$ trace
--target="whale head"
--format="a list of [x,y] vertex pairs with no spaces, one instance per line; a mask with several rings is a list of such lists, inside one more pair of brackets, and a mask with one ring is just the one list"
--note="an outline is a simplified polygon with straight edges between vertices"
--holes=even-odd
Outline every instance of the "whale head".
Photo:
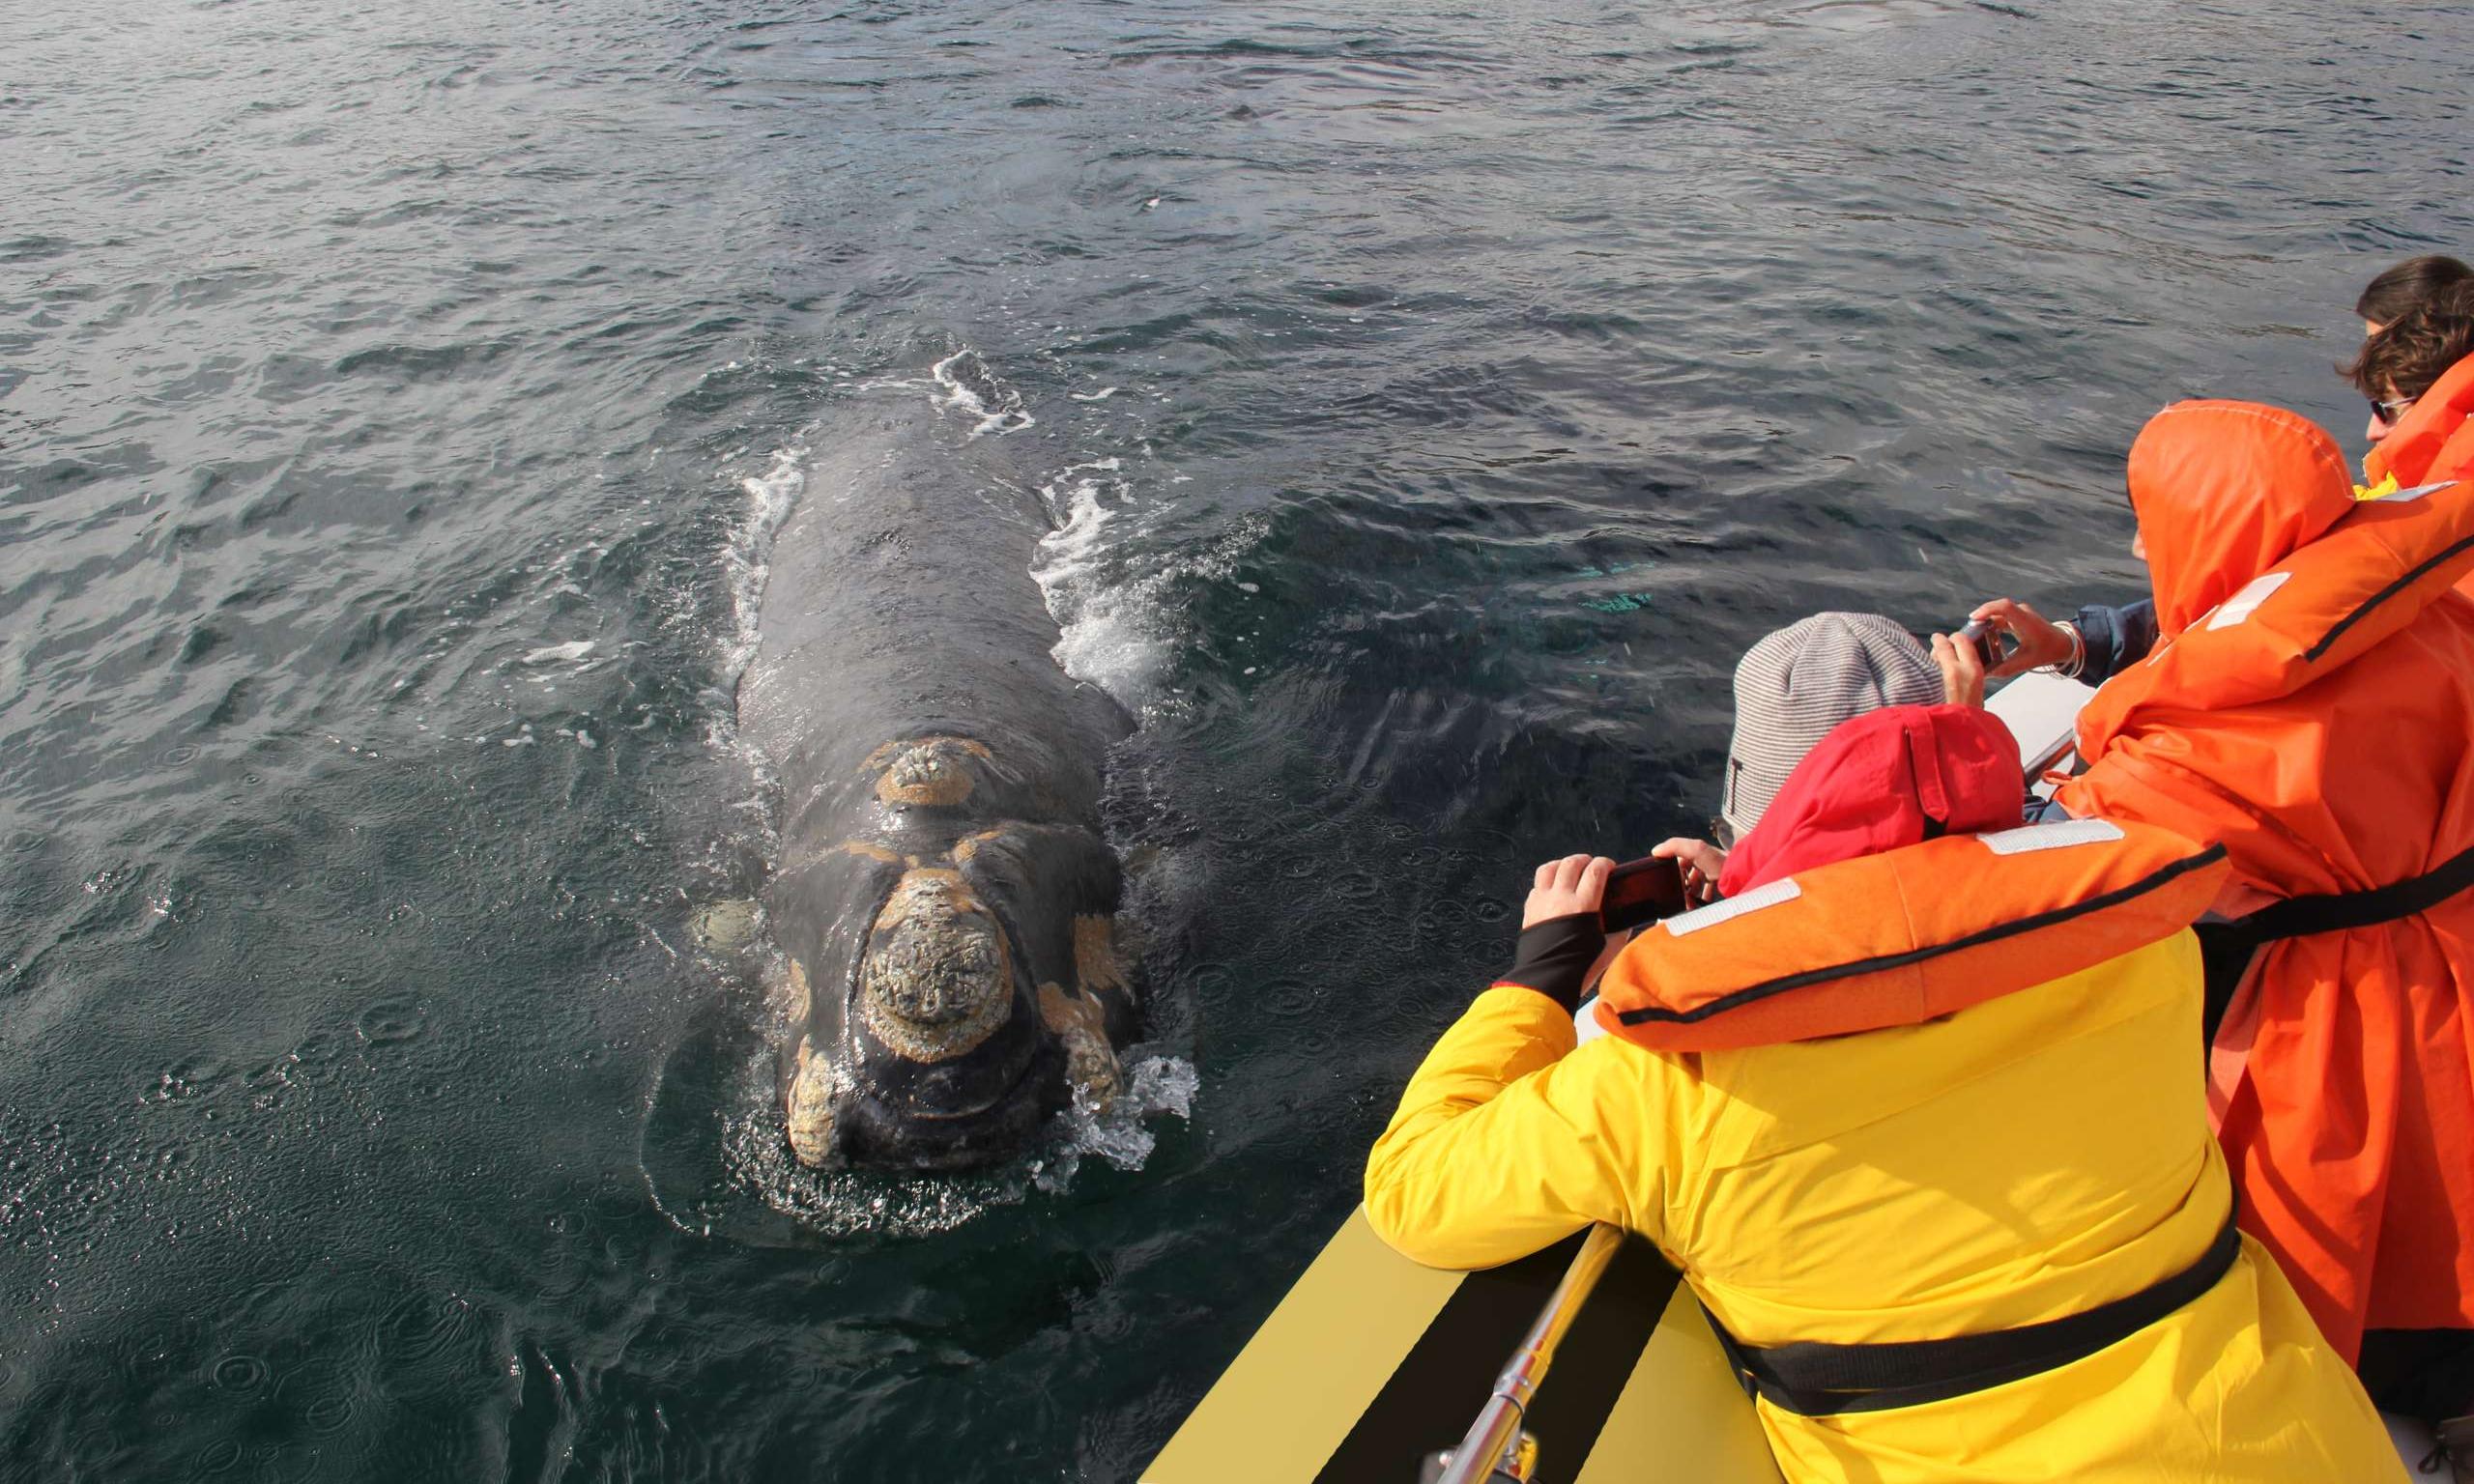
[[1106,864],[1112,898],[1114,863],[1093,838],[1079,850],[1055,830],[993,830],[958,842],[936,864],[883,860],[863,874],[875,888],[851,893],[837,940],[848,947],[847,971],[812,984],[798,966],[793,1017],[805,1026],[785,1068],[787,1123],[792,1152],[807,1164],[943,1171],[999,1162],[1021,1152],[1076,1091],[1102,1102],[1114,1092],[1118,1074],[1109,1031],[1123,1028],[1128,1013],[1106,915],[1072,910],[1093,899],[1087,877],[1094,850]]
[[1040,1016],[1036,989],[1023,976],[1013,926],[956,870],[930,868],[905,871],[871,923],[852,985],[848,1039],[851,1077],[838,1121],[843,1156],[855,1162],[923,1169],[956,1168],[1000,1159],[1022,1148],[1032,1132],[1066,1098],[1064,1051]]

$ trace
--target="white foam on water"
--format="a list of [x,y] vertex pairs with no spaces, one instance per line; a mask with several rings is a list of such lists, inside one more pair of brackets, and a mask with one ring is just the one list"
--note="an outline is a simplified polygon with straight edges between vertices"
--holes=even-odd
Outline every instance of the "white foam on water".
[[930,372],[939,391],[936,401],[940,409],[957,410],[975,419],[969,437],[1017,432],[1035,425],[1036,419],[1024,411],[1020,393],[988,374],[976,351],[966,348],[935,363]]
[[1127,581],[1119,532],[1134,503],[1130,486],[1120,475],[1120,462],[1112,458],[1067,468],[1040,489],[1059,524],[1038,542],[1030,571],[1060,632],[1051,653],[1068,674],[1103,687],[1131,708],[1153,699],[1171,654],[1168,618],[1136,582]]
[[1181,1057],[1146,1056],[1125,1067],[1125,1090],[1103,1111],[1079,1092],[1052,1133],[1049,1151],[1031,1166],[1032,1183],[1045,1191],[1061,1191],[1079,1170],[1084,1157],[1095,1155],[1121,1171],[1139,1170],[1157,1148],[1157,1136],[1150,1122],[1164,1115],[1189,1122],[1200,1079],[1196,1068]]
[[758,623],[769,570],[767,561],[774,533],[804,491],[809,451],[804,430],[786,446],[772,452],[766,473],[740,479],[747,504],[738,520],[733,523],[723,556],[726,580],[732,603],[734,626],[723,646],[720,671],[724,689],[734,686],[757,651],[760,640]]
[[563,662],[581,661],[591,654],[598,642],[584,640],[539,647],[526,653],[518,663],[527,667]]
[[1057,527],[1038,543],[1030,571],[1061,634],[1051,653],[1067,673],[1104,688],[1136,713],[1164,704],[1176,651],[1188,633],[1183,609],[1194,586],[1231,578],[1243,555],[1261,538],[1263,522],[1244,519],[1205,549],[1160,556],[1151,536],[1153,527],[1174,514],[1174,506],[1141,500],[1118,458],[1070,465],[1040,486]]

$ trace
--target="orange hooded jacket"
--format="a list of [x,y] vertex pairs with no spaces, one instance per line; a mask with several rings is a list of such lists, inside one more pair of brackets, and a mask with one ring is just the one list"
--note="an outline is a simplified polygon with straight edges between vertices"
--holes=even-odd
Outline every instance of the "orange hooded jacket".
[[[2474,566],[2474,482],[2357,504],[2338,445],[2307,419],[2269,407],[2187,401],[2157,414],[2132,448],[2128,482],[2152,571],[2162,640],[2150,658],[2108,682],[2080,716],[2080,748],[2088,767],[2057,795],[2072,813],[2143,821],[2229,847],[2234,874],[2218,909],[2238,916],[2276,899],[2358,893],[2425,875],[2474,844],[2474,607],[2450,591]],[[2372,927],[2271,940],[2255,956],[2213,1046],[2212,1104],[2242,1198],[2242,1224],[2275,1252],[2330,1342],[2351,1358],[2366,1327],[2474,1327],[2474,891]]]

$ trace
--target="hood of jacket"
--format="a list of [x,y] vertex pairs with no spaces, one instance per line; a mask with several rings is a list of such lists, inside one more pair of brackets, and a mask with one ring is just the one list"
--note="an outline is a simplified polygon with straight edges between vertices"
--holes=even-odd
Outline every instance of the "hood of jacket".
[[2161,633],[2173,637],[2353,510],[2353,483],[2336,440],[2299,414],[2261,405],[2228,401],[2183,401],[2166,409],[2148,421],[2130,450],[2128,487],[2151,571]]
[[1884,707],[1856,717],[1834,728],[1794,769],[1758,824],[1729,854],[1719,887],[1730,898],[1807,869],[1911,845],[1947,834],[1970,834],[2018,825],[2023,815],[2025,785],[2016,741],[2002,721],[1981,708],[1943,704]]

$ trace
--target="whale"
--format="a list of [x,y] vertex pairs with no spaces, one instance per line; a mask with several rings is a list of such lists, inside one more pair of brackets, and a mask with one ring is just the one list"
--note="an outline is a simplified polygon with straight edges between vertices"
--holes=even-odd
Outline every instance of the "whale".
[[802,1165],[932,1171],[989,1165],[1018,1156],[1069,1099],[1105,1107],[1122,1087],[1118,1053],[1137,1029],[1136,989],[1122,944],[1123,869],[1103,831],[1106,758],[1135,722],[1107,692],[1065,673],[1053,655],[1060,634],[1031,572],[1038,542],[1055,528],[1045,499],[1019,468],[1040,449],[1016,398],[970,352],[937,362],[934,377],[857,392],[811,434],[806,481],[770,544],[751,656],[735,696],[739,734],[761,751],[779,795],[778,840],[759,901],[782,959],[779,1077],[786,1141]]

